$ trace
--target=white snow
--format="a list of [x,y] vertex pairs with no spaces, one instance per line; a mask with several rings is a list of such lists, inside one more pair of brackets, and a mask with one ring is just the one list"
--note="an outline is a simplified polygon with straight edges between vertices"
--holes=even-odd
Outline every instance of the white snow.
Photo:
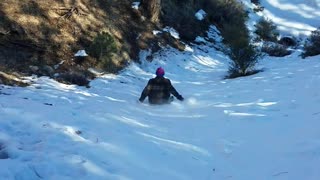
[[[258,16],[250,15],[251,23],[255,23],[257,18],[262,17],[269,19],[273,22],[284,36],[289,35],[297,36],[301,38],[305,38],[306,36],[310,35],[311,31],[315,30],[316,28],[320,27],[320,0],[260,0],[261,6],[265,8],[263,11],[258,13]],[[251,0],[241,0],[250,10],[254,7],[250,1]],[[254,25],[249,23],[249,27]]]
[[157,35],[161,33],[161,31],[155,30],[153,30],[153,35]]
[[195,40],[195,42],[203,43],[207,42],[205,39],[205,38],[198,36],[197,36]]
[[77,53],[73,56],[78,56],[83,57],[88,56],[88,55],[85,50],[81,50],[77,51]]
[[[228,179],[241,180],[320,180],[320,111],[319,107],[320,101],[320,56],[311,57],[301,60],[298,51],[291,55],[281,58],[265,57],[257,66],[264,71],[254,75],[233,79],[224,79],[228,69],[229,59],[222,53],[207,45],[201,46],[188,46],[188,51],[181,52],[173,49],[166,49],[155,55],[152,63],[145,60],[148,51],[141,52],[141,64],[132,64],[118,75],[107,74],[91,82],[91,88],[62,84],[45,77],[26,77],[33,85],[23,88],[0,85],[0,180],[34,180],[38,179],[55,180],[87,179],[94,180],[196,180]],[[171,105],[153,106],[146,102],[141,104],[137,100],[148,79],[154,76],[155,69],[159,66],[163,67],[175,87],[185,98],[184,102],[174,101]],[[283,12],[279,9],[273,13],[280,18]],[[312,27],[311,21],[299,21]],[[294,3],[282,0],[282,4]],[[296,0],[295,4],[304,3]]]
[[[107,75],[93,81],[89,89],[83,87],[64,85],[47,78],[31,79],[36,82],[28,88],[6,87],[1,88],[0,104],[1,130],[0,138],[11,158],[0,160],[0,175],[5,179],[54,179],[207,179],[266,179],[315,180],[320,177],[318,169],[320,164],[319,119],[320,87],[319,56],[302,60],[295,54],[285,58],[267,58],[260,63],[259,67],[264,68],[264,72],[251,76],[226,80],[222,78],[226,74],[228,61],[224,55],[207,47],[203,46],[183,53],[173,50],[169,50],[159,54],[153,63],[145,63],[140,66],[133,64],[119,75]],[[171,79],[177,90],[187,99],[183,102],[174,101],[171,105],[151,106],[146,103],[141,104],[137,102],[140,93],[149,78],[153,77],[155,68],[161,65],[165,68],[167,77]]]
[[222,36],[221,38],[221,34],[220,32],[217,28],[216,26],[211,25],[209,28],[208,32],[207,33],[208,38],[215,40],[216,44],[221,44],[223,40]]
[[179,36],[179,34],[174,28],[170,27],[168,27],[168,26],[164,28],[163,31],[171,33],[169,34],[176,39],[177,39],[181,38]]
[[197,13],[196,11],[195,17],[199,20],[200,20],[200,21],[204,19],[206,15],[206,12],[204,10],[200,9]]
[[133,2],[132,4],[132,8],[135,9],[137,9],[138,11],[140,3],[141,2]]

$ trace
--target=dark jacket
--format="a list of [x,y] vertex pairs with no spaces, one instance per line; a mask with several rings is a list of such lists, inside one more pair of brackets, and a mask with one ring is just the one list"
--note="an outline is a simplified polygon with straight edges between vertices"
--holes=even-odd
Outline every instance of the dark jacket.
[[146,97],[148,97],[149,103],[152,104],[160,104],[169,103],[170,95],[171,94],[172,94],[178,99],[182,101],[184,99],[176,90],[172,85],[169,79],[162,77],[158,76],[149,80],[147,85],[144,89],[139,99],[140,102],[143,102]]

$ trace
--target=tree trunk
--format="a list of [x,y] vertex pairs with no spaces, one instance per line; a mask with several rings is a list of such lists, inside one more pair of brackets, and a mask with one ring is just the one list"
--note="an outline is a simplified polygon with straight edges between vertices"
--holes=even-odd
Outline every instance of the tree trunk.
[[161,0],[141,0],[141,4],[143,8],[146,13],[147,17],[149,18],[151,22],[158,23],[159,21],[161,9]]

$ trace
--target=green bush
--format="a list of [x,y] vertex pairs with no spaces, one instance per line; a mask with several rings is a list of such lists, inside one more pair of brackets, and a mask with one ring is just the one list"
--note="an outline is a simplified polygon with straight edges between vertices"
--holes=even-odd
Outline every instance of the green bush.
[[268,43],[263,45],[261,51],[268,54],[269,56],[282,57],[289,55],[292,53],[290,50],[288,50],[286,46],[280,44],[274,43]]
[[224,24],[228,23],[229,24],[240,24],[244,23],[247,19],[248,17],[248,13],[246,12],[244,7],[242,3],[240,3],[236,0],[227,0],[229,1],[223,0],[202,0],[202,2],[201,7],[208,13],[208,17],[209,21],[219,27]]
[[231,25],[229,24],[228,26],[224,26],[225,31],[223,31],[224,35],[225,36],[223,37],[228,36],[229,39],[227,44],[227,48],[225,51],[226,55],[228,55],[231,60],[231,62],[229,68],[229,76],[227,77],[235,77],[244,76],[252,74],[255,70],[254,68],[260,57],[261,58],[262,57],[262,53],[252,44],[250,42],[250,38],[248,34],[248,29],[244,28],[244,31],[240,31],[235,27],[239,27],[240,26],[235,24]]
[[223,42],[229,46],[234,47],[242,47],[246,46],[249,42],[250,38],[249,36],[249,32],[246,26],[245,27],[245,23],[224,23],[220,31],[223,38]]
[[247,28],[245,24],[248,18],[248,14],[245,10],[244,6],[236,0],[231,0],[227,1],[223,0],[205,0],[202,5],[207,13],[208,11],[208,18],[211,24],[215,24],[221,33],[221,35],[225,44],[233,46],[237,43],[238,39],[249,39],[249,33]]
[[89,48],[89,54],[95,58],[96,58],[98,63],[98,67],[100,67],[105,70],[110,71],[108,72],[113,71],[112,69],[114,65],[112,58],[113,54],[117,52],[117,47],[114,39],[110,34],[106,32],[101,32],[103,33],[99,33],[94,39],[90,47]]
[[180,37],[182,40],[191,41],[195,40],[197,36],[205,34],[209,26],[209,25],[206,20],[200,21],[196,19],[195,14],[199,9],[195,8],[199,6],[191,4],[191,1],[177,1],[173,0],[175,1],[163,1],[162,8],[162,14],[161,19],[163,23],[167,26],[173,27],[173,28],[179,32]]
[[[216,25],[220,31],[223,31],[223,24],[241,24],[239,31],[243,30],[245,26],[244,24],[248,17],[248,13],[244,10],[244,6],[236,0],[196,0],[198,1],[191,0],[187,0],[183,1],[179,0],[167,0],[162,2],[162,12],[161,19],[163,24],[167,26],[171,26],[179,32],[181,39],[189,41],[194,40],[196,36],[200,36],[205,34],[208,29],[210,24]],[[207,14],[206,18],[204,20],[200,21],[195,18],[195,14],[199,9],[203,9]],[[228,38],[224,36],[225,39],[229,39]]]
[[202,6],[207,13],[208,11],[208,17],[209,21],[217,26],[223,38],[223,42],[227,47],[224,51],[226,55],[228,55],[231,61],[227,78],[232,78],[236,77],[249,75],[256,71],[254,68],[258,60],[262,55],[250,42],[249,31],[246,26],[246,22],[248,18],[248,13],[242,3],[240,3],[236,0],[202,0]]
[[278,40],[279,34],[278,29],[277,31],[277,26],[270,20],[263,18],[262,18],[255,24],[256,30],[254,32],[258,35],[261,40],[275,42]]
[[226,53],[230,58],[232,60],[230,64],[228,74],[229,72],[228,78],[233,78],[242,76],[246,76],[252,74],[254,73],[252,72],[257,72],[257,70],[255,70],[255,66],[258,61],[262,56],[261,52],[256,49],[254,45],[250,44],[246,46],[241,48],[239,47],[230,47],[227,53]]
[[304,52],[300,55],[304,58],[309,56],[313,56],[318,55],[320,54],[320,28],[316,29],[318,30],[312,31],[312,32],[310,36],[308,38],[305,44],[304,45]]
[[198,36],[204,35],[205,30],[209,29],[208,28],[208,24],[204,23],[203,22],[196,19],[194,15],[194,11],[193,13],[187,13],[187,11],[186,11],[178,14],[175,19],[181,23],[177,26],[173,25],[173,26],[179,33],[180,38],[187,41],[193,41]]

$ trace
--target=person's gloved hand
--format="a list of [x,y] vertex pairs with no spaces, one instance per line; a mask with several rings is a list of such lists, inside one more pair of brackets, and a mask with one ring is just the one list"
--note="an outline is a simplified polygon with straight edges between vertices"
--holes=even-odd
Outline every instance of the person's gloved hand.
[[177,98],[178,100],[183,101],[184,99],[180,94]]

